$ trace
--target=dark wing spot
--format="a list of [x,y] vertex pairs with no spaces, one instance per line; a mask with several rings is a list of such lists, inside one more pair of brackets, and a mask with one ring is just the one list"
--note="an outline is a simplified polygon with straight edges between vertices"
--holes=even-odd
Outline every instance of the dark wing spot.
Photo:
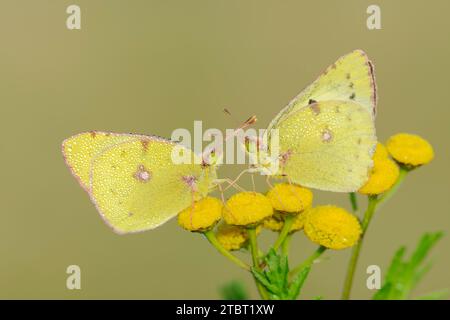
[[320,113],[320,108],[318,104],[316,103],[314,103],[310,105],[310,109],[312,110],[315,115],[319,115]]
[[309,100],[308,104],[312,104],[317,103],[317,101],[312,99],[309,99]]
[[349,98],[352,100],[354,100],[356,96],[355,92],[353,92],[350,96]]
[[352,81],[351,83],[350,81],[349,88],[353,88],[354,87],[354,83]]
[[346,74],[346,79],[350,79],[351,78],[351,74],[349,73]]
[[148,150],[149,140],[145,139],[144,139],[142,140],[141,141],[142,146],[145,152],[146,151]]

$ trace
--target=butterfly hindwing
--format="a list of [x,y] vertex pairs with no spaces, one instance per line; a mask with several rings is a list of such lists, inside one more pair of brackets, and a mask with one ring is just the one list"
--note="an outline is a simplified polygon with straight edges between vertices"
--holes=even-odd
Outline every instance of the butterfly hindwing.
[[368,174],[372,164],[372,156],[376,143],[374,123],[370,112],[364,107],[353,102],[337,101],[325,101],[315,103],[291,113],[289,117],[280,122],[275,129],[279,129],[280,154],[282,161],[281,166],[282,174],[287,175],[290,180],[304,186],[323,190],[339,192],[352,192],[358,190],[368,178]]

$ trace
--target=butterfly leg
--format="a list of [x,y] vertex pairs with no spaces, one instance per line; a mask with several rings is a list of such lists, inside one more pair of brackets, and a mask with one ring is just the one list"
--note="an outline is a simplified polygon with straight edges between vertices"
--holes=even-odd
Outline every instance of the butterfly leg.
[[266,184],[270,187],[268,188],[273,188],[273,186],[270,181],[271,176],[269,175],[267,175],[266,178]]
[[232,187],[241,192],[245,192],[246,190],[242,187],[238,185],[235,181],[228,178],[225,178],[221,179],[216,179],[214,182],[216,187],[217,185],[218,189],[220,184],[220,187],[223,183],[227,183],[229,185],[222,190],[224,192],[230,188],[231,187]]
[[222,188],[221,184],[218,184],[217,186],[219,190],[221,197],[222,203],[225,204],[225,200],[223,188]]
[[233,187],[238,186],[239,189],[237,190],[242,189],[239,191],[246,191],[245,189],[237,185],[236,181],[237,182],[245,173],[251,172],[251,169],[246,169],[239,173],[239,175],[233,180],[227,179],[225,180],[229,180],[229,186],[226,187],[224,191],[225,191],[231,187]]

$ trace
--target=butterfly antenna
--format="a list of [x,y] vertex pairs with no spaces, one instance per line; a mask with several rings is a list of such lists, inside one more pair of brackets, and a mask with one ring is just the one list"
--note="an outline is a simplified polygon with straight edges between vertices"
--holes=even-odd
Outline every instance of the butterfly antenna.
[[[235,119],[229,110],[229,109],[225,108],[224,107],[223,112],[231,117],[232,117],[232,119],[238,123],[240,124],[239,125],[236,129],[235,128],[231,134],[227,134],[224,140],[224,142],[226,142],[230,139],[234,138],[238,133],[239,131],[244,129],[256,123],[257,119],[255,115],[252,116],[242,123],[240,123]],[[203,153],[202,158],[204,159],[208,159],[212,154],[216,152],[216,151],[217,150],[213,149],[211,150],[207,150]],[[216,154],[216,157],[218,158],[222,155],[220,154]]]
[[227,135],[225,139],[226,142],[229,139],[234,137],[239,131],[244,129],[256,123],[257,122],[257,118],[254,114],[242,123],[235,119],[229,109],[225,108],[223,110],[225,114],[229,115],[237,124],[238,122],[238,127],[235,129],[231,135]]

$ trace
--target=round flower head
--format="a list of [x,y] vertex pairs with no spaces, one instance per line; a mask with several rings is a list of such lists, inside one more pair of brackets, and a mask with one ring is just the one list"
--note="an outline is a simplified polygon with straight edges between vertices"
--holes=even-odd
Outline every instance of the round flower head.
[[372,169],[368,180],[366,184],[359,189],[359,193],[364,194],[373,195],[380,194],[390,189],[397,180],[399,175],[399,169],[397,164],[388,157],[384,158],[374,156],[374,165]]
[[185,209],[179,213],[178,218],[178,222],[180,226],[187,230],[192,231],[196,231],[201,232],[206,231],[210,229],[221,219],[222,207],[223,207],[222,203],[219,199],[211,197],[206,197],[192,204],[193,205]]
[[373,159],[384,159],[389,158],[389,154],[386,147],[382,144],[383,143],[378,142],[376,147],[375,152],[373,156]]
[[262,225],[265,228],[272,231],[281,231],[282,227],[283,227],[284,223],[283,219],[276,214],[274,214],[274,215],[264,220]]
[[412,166],[412,167],[426,164],[430,162],[434,157],[434,152],[432,147],[428,141],[417,135],[408,134],[404,133],[400,133],[393,136],[389,138],[386,144],[388,151],[394,159],[398,162],[403,164],[407,166]]
[[267,194],[267,196],[270,200],[273,208],[281,212],[296,213],[300,212],[311,206],[313,198],[312,192],[308,189],[300,187],[300,186],[287,183],[281,183],[275,185]]
[[[229,225],[225,223],[221,223],[218,227],[216,233],[216,237],[218,241],[225,249],[230,251],[234,250],[238,250],[247,245],[248,239],[248,234],[246,228],[241,226]],[[259,234],[262,228],[258,227],[256,229],[256,233]]]
[[343,209],[335,206],[327,205],[329,206],[321,206],[311,209],[307,215],[304,227],[304,231],[308,238],[312,241],[327,248],[338,250],[347,248],[355,245],[358,241],[362,232],[360,224],[355,216]]
[[[274,231],[279,231],[283,228],[284,222],[284,214],[276,212],[274,215],[268,218],[263,221],[263,227],[269,230]],[[292,226],[291,227],[290,232],[294,232],[302,229],[303,228],[306,215],[309,210],[302,212],[295,216],[295,220]]]
[[268,198],[262,194],[254,192],[242,192],[234,195],[228,200],[222,210],[223,218],[227,224],[236,225],[252,225],[260,222],[273,214],[273,209]]

